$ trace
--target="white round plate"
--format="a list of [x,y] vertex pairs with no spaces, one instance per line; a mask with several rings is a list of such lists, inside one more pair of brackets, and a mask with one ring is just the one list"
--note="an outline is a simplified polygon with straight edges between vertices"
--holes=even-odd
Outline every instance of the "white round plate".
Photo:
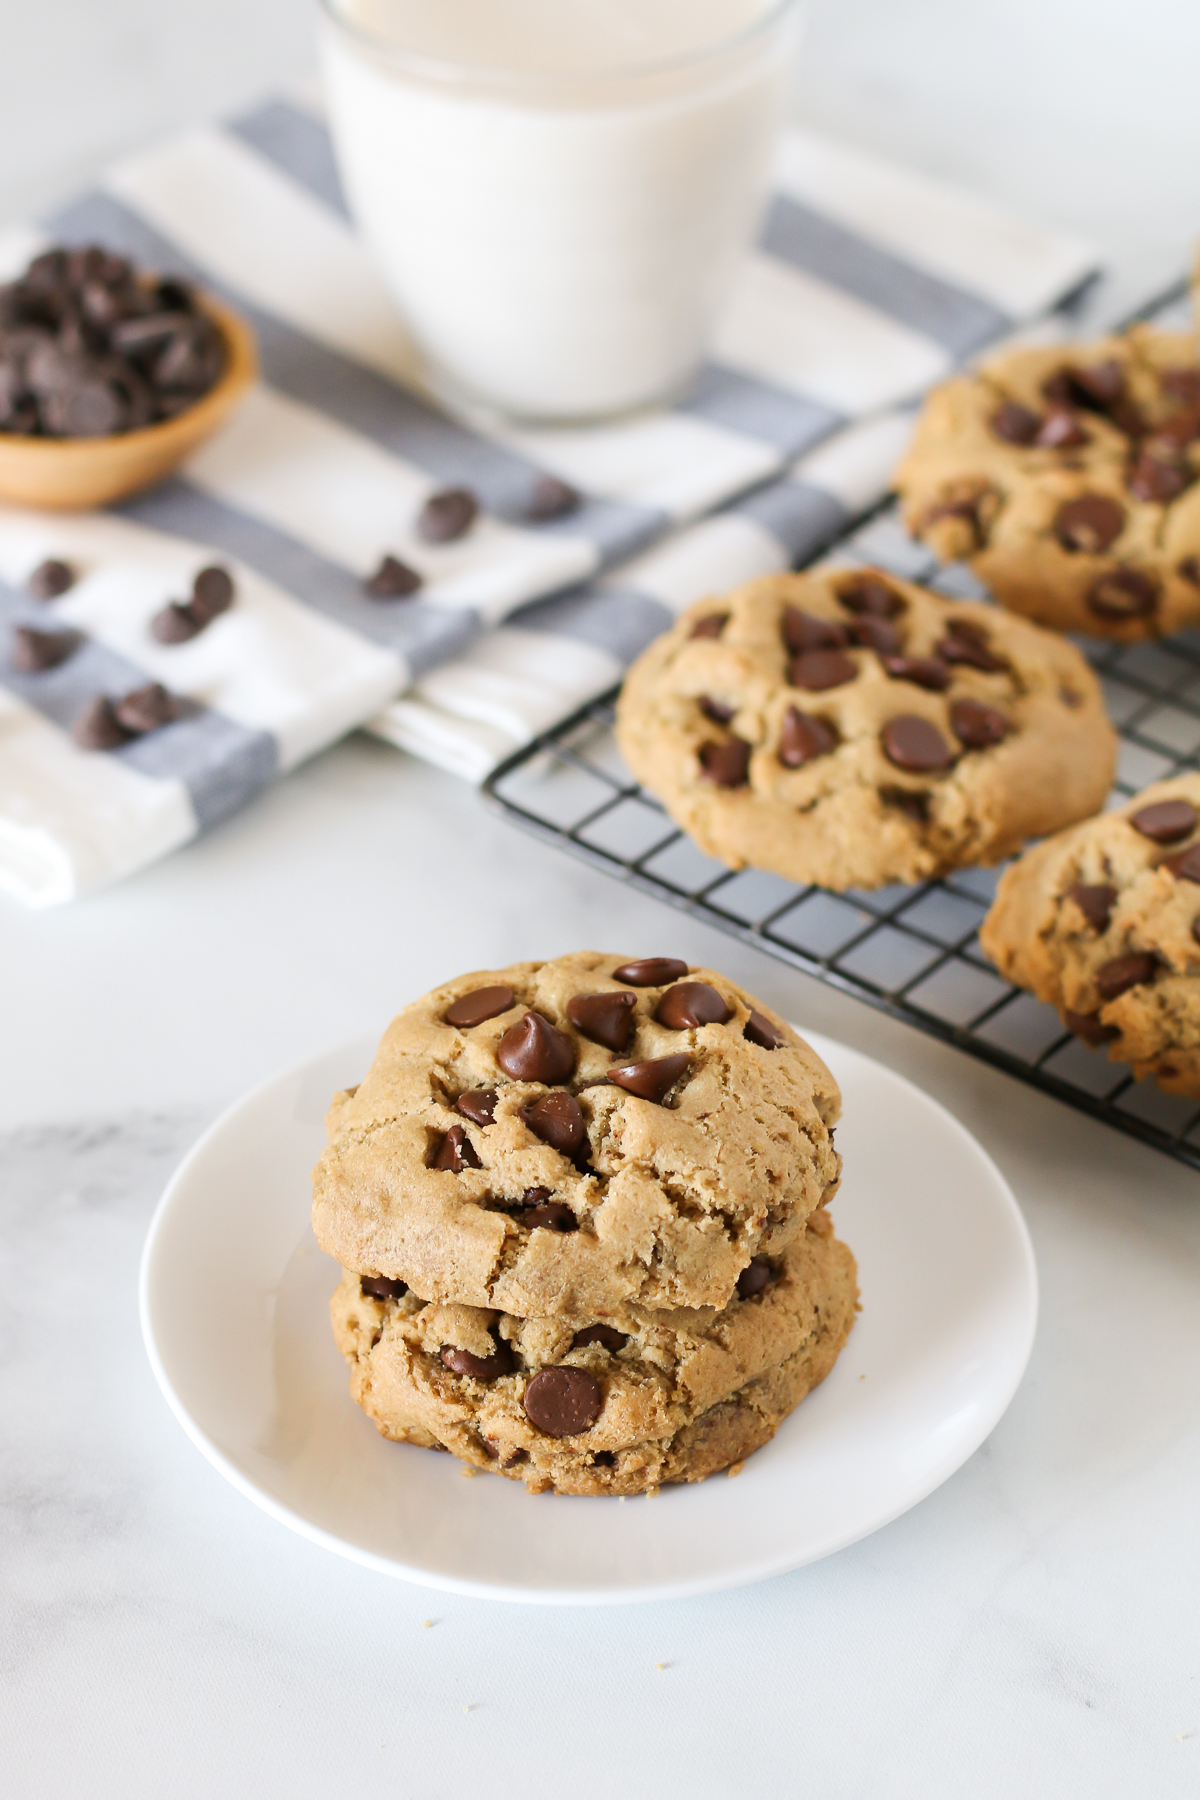
[[739,1474],[632,1499],[530,1496],[520,1484],[489,1476],[467,1481],[454,1458],[383,1440],[351,1401],[326,1310],[338,1267],[318,1249],[309,1224],[309,1172],[323,1145],[322,1114],[334,1090],[360,1079],[374,1052],[374,1040],[345,1045],[267,1083],[227,1111],[192,1150],[169,1185],[150,1228],[141,1270],[141,1317],[148,1354],[166,1398],[195,1445],[237,1488],[280,1521],[328,1549],[391,1575],[468,1595],[542,1603],[610,1603],[692,1595],[755,1581],[826,1556],[890,1522],[942,1484],[981,1444],[1008,1406],[1031,1353],[1037,1314],[1037,1277],[1028,1233],[1009,1187],[985,1152],[950,1114],[900,1076],[845,1046],[807,1034],[842,1086],[845,1179],[835,1207],[836,1228],[858,1257],[863,1310],[834,1371]]

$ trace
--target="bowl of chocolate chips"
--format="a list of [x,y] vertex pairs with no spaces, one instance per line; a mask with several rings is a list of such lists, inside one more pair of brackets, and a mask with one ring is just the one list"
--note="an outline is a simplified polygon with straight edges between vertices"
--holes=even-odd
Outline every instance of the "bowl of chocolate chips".
[[36,508],[83,509],[111,503],[160,481],[223,422],[258,372],[253,334],[237,315],[184,280],[138,270],[124,257],[93,245],[45,250],[16,280],[0,287],[0,498]]

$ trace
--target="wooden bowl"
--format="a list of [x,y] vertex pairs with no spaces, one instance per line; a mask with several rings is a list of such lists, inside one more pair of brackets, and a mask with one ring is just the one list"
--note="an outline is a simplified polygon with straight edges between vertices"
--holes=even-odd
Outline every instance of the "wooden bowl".
[[85,510],[109,504],[160,482],[224,422],[259,372],[254,335],[243,319],[205,294],[197,302],[218,327],[226,346],[226,366],[216,385],[176,417],[143,428],[102,437],[54,439],[0,434],[0,500],[46,510]]

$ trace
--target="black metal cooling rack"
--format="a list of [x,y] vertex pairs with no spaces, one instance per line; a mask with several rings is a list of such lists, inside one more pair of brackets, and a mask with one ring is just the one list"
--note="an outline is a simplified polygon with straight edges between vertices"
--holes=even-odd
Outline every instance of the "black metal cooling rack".
[[[1065,1031],[1056,1011],[1003,979],[979,950],[977,932],[1002,869],[969,869],[919,885],[835,894],[757,870],[732,871],[701,852],[626,770],[612,735],[616,689],[588,704],[500,764],[483,787],[487,798],[515,823],[621,880],[1002,1070],[1200,1169],[1200,1103],[1164,1094],[1152,1081],[1134,1082],[1126,1069]],[[1190,631],[1161,642],[1126,646],[1079,641],[1102,682],[1110,717],[1121,736],[1114,804],[1151,783],[1200,766],[1200,632]],[[987,597],[968,569],[942,566],[904,532],[895,503],[889,502],[845,533],[830,553],[879,566],[955,597]],[[1160,319],[1178,304],[1177,288],[1138,314]]]

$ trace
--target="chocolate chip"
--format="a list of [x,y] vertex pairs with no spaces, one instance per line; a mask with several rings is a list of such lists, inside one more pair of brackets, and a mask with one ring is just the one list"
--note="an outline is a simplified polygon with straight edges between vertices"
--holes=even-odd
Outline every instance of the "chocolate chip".
[[1121,1035],[1120,1028],[1102,1023],[1097,1013],[1085,1014],[1072,1011],[1064,1008],[1062,1014],[1064,1023],[1073,1035],[1092,1046],[1097,1046],[1114,1040]]
[[1001,672],[1007,668],[1007,662],[990,649],[985,631],[971,621],[952,618],[946,621],[946,635],[936,648],[937,657],[948,664],[974,667],[984,672]]
[[728,725],[736,714],[736,706],[726,704],[706,695],[699,697],[698,704],[700,711],[713,722],[722,725]]
[[790,685],[809,691],[825,691],[848,683],[857,678],[858,667],[847,655],[837,650],[817,650],[804,653],[794,658],[789,665],[788,678]]
[[1091,436],[1070,406],[1052,405],[1040,427],[1035,440],[1038,448],[1064,449],[1080,447],[1089,442]]
[[1200,884],[1200,844],[1195,844],[1174,856],[1164,860],[1159,866],[1167,869],[1178,879]]
[[578,1220],[569,1206],[558,1201],[529,1207],[521,1216],[519,1221],[527,1230],[544,1229],[560,1233],[572,1232],[578,1228]]
[[496,1060],[504,1072],[514,1079],[544,1083],[550,1087],[568,1080],[575,1066],[575,1048],[569,1036],[554,1026],[541,1013],[530,1011],[502,1036],[496,1051]]
[[1190,465],[1182,458],[1156,452],[1149,446],[1143,448],[1128,474],[1127,487],[1136,497],[1148,503],[1168,505],[1190,486],[1194,478]]
[[538,1185],[525,1190],[518,1204],[523,1207],[532,1208],[539,1207],[549,1200],[553,1190],[547,1187]]
[[1095,972],[1095,985],[1103,1000],[1108,1002],[1135,987],[1152,981],[1158,969],[1158,958],[1151,953],[1133,952],[1105,962]]
[[206,617],[201,617],[193,607],[185,603],[171,601],[152,618],[150,628],[155,639],[164,644],[177,644],[188,640],[199,634],[209,622]]
[[604,1323],[597,1323],[584,1328],[575,1334],[571,1345],[571,1349],[580,1349],[597,1343],[614,1354],[620,1351],[629,1342],[629,1336]]
[[130,741],[130,734],[120,725],[112,701],[101,695],[90,703],[75,721],[72,729],[75,742],[82,748],[88,750],[109,750],[125,745]]
[[408,565],[391,554],[385,554],[374,572],[363,584],[365,593],[373,599],[392,599],[409,597],[422,587],[422,577]]
[[870,649],[881,655],[902,653],[903,639],[897,627],[886,620],[867,616],[854,620],[850,626],[850,633],[853,641],[856,645]]
[[845,623],[826,620],[806,613],[789,605],[784,611],[782,622],[782,632],[785,645],[793,657],[812,650],[845,648],[851,638]]
[[41,399],[40,412],[43,428],[49,436],[87,438],[109,436],[121,430],[127,425],[128,408],[112,383],[101,379],[89,379],[82,374],[74,385],[46,393]]
[[1155,579],[1142,571],[1127,567],[1118,567],[1100,576],[1088,592],[1087,605],[1097,616],[1118,621],[1153,614],[1157,603],[1158,587]]
[[576,995],[569,1000],[566,1009],[568,1020],[583,1036],[615,1052],[623,1052],[628,1046],[634,1033],[636,997],[625,991]]
[[208,623],[232,606],[235,594],[234,583],[227,570],[218,565],[210,565],[199,571],[193,582],[192,609]]
[[493,985],[469,992],[452,1003],[443,1016],[446,1023],[464,1029],[469,1029],[503,1013],[513,1006],[515,999],[514,992],[509,986]]
[[739,1276],[737,1283],[737,1293],[741,1299],[746,1300],[762,1292],[771,1284],[774,1272],[769,1262],[764,1257],[754,1257]]
[[416,526],[417,532],[423,541],[434,544],[441,544],[457,540],[467,532],[476,518],[479,508],[475,495],[467,488],[451,488],[435,493],[427,499],[418,517]]
[[585,1123],[581,1108],[572,1094],[559,1090],[542,1096],[522,1113],[525,1122],[534,1135],[565,1156],[572,1156],[585,1139]]
[[466,1169],[478,1169],[482,1165],[463,1127],[455,1125],[450,1127],[443,1138],[432,1167],[439,1171],[458,1173]]
[[1176,843],[1196,829],[1198,817],[1196,808],[1184,799],[1172,799],[1145,806],[1129,816],[1129,823],[1143,836],[1158,844]]
[[1092,928],[1100,934],[1107,930],[1113,906],[1117,897],[1117,888],[1108,885],[1076,883],[1067,889],[1066,898],[1074,902]]
[[633,987],[661,986],[686,976],[689,972],[687,963],[675,958],[654,957],[634,960],[623,964],[613,972],[613,978]]
[[898,788],[880,788],[879,795],[881,801],[901,812],[915,823],[922,825],[928,823],[930,811],[930,795],[926,792],[916,791]]
[[884,669],[891,678],[911,682],[930,691],[943,691],[950,685],[951,671],[940,659],[933,657],[894,655],[884,655],[881,659]]
[[498,1096],[495,1089],[468,1091],[459,1095],[454,1104],[455,1110],[481,1127],[485,1127],[493,1123]]
[[836,591],[839,602],[852,613],[880,618],[893,618],[906,609],[906,602],[887,582],[877,575],[867,573],[853,576],[839,585]]
[[1056,514],[1053,527],[1055,536],[1062,547],[1069,552],[1099,554],[1108,549],[1121,533],[1125,520],[1124,508],[1110,497],[1097,494],[1084,494],[1064,504]]
[[950,768],[954,754],[937,728],[925,719],[915,715],[899,715],[885,723],[881,733],[882,747],[887,758],[895,767],[914,772],[937,772]]
[[36,599],[44,601],[59,597],[74,584],[75,576],[71,566],[58,559],[47,559],[40,564],[31,572],[27,583],[29,591]]
[[553,1437],[566,1437],[589,1429],[598,1418],[602,1405],[601,1390],[592,1376],[585,1370],[568,1366],[541,1369],[528,1383],[523,1396],[523,1408],[531,1423],[542,1432]]
[[579,509],[582,502],[580,493],[566,482],[545,473],[537,477],[525,516],[532,523],[546,522],[567,516]]
[[142,735],[160,728],[178,717],[178,702],[161,683],[152,683],[130,692],[115,703],[114,712],[119,724],[131,735]]
[[837,731],[826,722],[791,707],[786,713],[782,724],[778,754],[779,761],[787,768],[797,768],[816,758],[831,752],[838,745]]
[[654,1014],[655,1020],[673,1030],[695,1029],[711,1024],[724,1024],[731,1015],[731,1009],[721,994],[708,983],[688,981],[671,987],[662,995]]
[[407,1284],[401,1280],[380,1276],[362,1275],[360,1279],[360,1289],[363,1295],[379,1300],[400,1299],[408,1292]]
[[743,1031],[743,1037],[752,1044],[767,1050],[773,1050],[781,1046],[785,1041],[783,1034],[762,1014],[756,1010],[752,1010]]
[[1120,406],[1125,397],[1125,374],[1122,365],[1115,360],[1110,359],[1095,365],[1064,367],[1048,378],[1041,389],[1047,398],[1059,404],[1075,404],[1103,413],[1110,413]]
[[625,1065],[609,1070],[607,1080],[636,1096],[661,1105],[666,1096],[691,1066],[691,1057],[684,1052],[648,1061]]
[[1042,422],[1039,414],[1016,402],[1006,400],[991,417],[990,426],[994,435],[1005,442],[1020,445],[1031,445],[1037,438]]
[[25,626],[14,627],[11,659],[13,667],[24,673],[41,672],[60,665],[72,655],[82,642],[80,634],[73,632],[46,632]]
[[693,639],[716,639],[720,637],[730,616],[728,612],[705,615],[694,623],[688,635]]
[[1010,727],[1007,717],[996,708],[971,698],[963,698],[951,703],[950,720],[953,732],[967,749],[984,749],[1000,743],[1008,734]]
[[491,1382],[512,1371],[514,1359],[508,1343],[501,1338],[498,1348],[488,1357],[482,1358],[456,1346],[446,1345],[441,1348],[440,1359],[445,1367],[452,1372],[482,1382]]
[[1182,559],[1177,566],[1177,573],[1193,586],[1200,587],[1200,557],[1192,555]]
[[736,788],[748,784],[752,746],[740,737],[734,736],[727,740],[708,740],[699,747],[698,758],[702,774],[719,787]]

